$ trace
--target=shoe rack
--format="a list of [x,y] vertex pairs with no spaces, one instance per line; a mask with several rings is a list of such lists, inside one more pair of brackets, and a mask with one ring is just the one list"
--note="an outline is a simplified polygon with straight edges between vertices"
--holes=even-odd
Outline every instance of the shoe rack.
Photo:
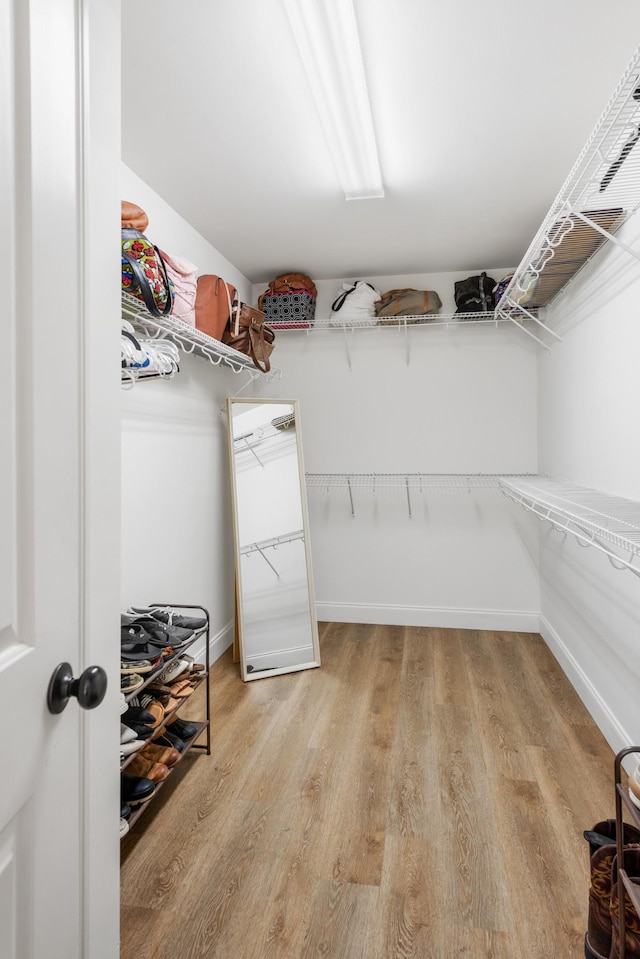
[[[631,746],[618,753],[615,758],[614,767],[616,810],[616,844],[617,862],[624,864],[623,829],[623,818],[626,811],[632,824],[640,829],[640,808],[636,807],[629,797],[628,790],[621,784],[622,762],[625,757],[631,754],[640,754],[640,746]],[[624,904],[626,893],[636,912],[640,917],[640,885],[632,882],[625,869],[618,867],[619,936],[620,945],[619,954],[619,959],[624,959],[626,951],[626,921]]]
[[[202,673],[192,677],[194,685],[194,694],[203,682],[205,686],[205,710],[204,719],[197,721],[190,718],[189,722],[195,726],[198,731],[189,739],[185,740],[185,746],[180,758],[180,763],[191,749],[203,751],[209,756],[211,752],[210,701],[209,674],[210,670],[210,619],[208,610],[201,606],[162,602],[149,604],[150,607],[170,607],[175,610],[190,610],[202,612],[206,619],[206,626],[194,631],[192,638],[163,661],[162,669],[187,652],[199,638],[205,636],[205,669]],[[151,799],[132,808],[128,823],[130,831],[146,809],[154,803],[161,789],[171,776],[174,767],[172,767],[167,778],[155,784],[155,790]],[[140,696],[148,685],[152,684],[157,678],[157,670],[145,677],[144,683],[124,697],[128,704],[132,698]],[[161,723],[153,733],[159,736],[167,725],[181,710],[185,698],[177,707],[166,713]],[[121,761],[120,772],[125,772],[128,766],[138,754],[134,753]],[[199,741],[204,732],[204,743]]]

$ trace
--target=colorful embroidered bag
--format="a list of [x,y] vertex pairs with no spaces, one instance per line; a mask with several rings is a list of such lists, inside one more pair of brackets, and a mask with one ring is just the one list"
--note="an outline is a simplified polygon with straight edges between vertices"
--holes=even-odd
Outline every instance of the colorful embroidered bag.
[[122,290],[134,296],[142,301],[151,315],[158,317],[167,315],[172,311],[174,293],[160,251],[136,228],[122,228]]

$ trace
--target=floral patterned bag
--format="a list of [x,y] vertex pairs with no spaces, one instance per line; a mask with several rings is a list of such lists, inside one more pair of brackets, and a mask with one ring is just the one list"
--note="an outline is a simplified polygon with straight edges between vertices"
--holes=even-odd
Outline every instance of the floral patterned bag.
[[174,295],[173,285],[170,280],[160,251],[139,230],[132,228],[122,228],[122,290],[142,300],[150,314],[157,317],[168,315],[172,310]]

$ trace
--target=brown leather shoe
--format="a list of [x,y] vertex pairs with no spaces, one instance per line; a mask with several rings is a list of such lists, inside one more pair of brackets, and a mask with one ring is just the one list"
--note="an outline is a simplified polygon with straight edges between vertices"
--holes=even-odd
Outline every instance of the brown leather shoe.
[[169,769],[167,765],[151,761],[137,754],[134,759],[127,767],[126,772],[134,776],[145,778],[155,783],[163,781],[169,775]]
[[179,751],[171,747],[166,747],[150,743],[142,749],[140,751],[139,755],[153,763],[160,763],[170,767],[174,766],[180,759],[180,755]]

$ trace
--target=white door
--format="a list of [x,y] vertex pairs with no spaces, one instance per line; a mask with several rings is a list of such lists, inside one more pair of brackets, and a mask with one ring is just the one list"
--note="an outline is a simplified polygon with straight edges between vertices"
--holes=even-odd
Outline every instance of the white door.
[[[117,242],[119,187],[119,3],[87,0],[0,0],[0,769],[0,958],[10,959],[115,959],[118,951],[118,738],[119,447]],[[56,666],[67,660],[76,677],[93,662],[106,669],[110,683],[103,705],[89,713],[72,698],[63,713],[52,715],[46,706],[47,685]]]

